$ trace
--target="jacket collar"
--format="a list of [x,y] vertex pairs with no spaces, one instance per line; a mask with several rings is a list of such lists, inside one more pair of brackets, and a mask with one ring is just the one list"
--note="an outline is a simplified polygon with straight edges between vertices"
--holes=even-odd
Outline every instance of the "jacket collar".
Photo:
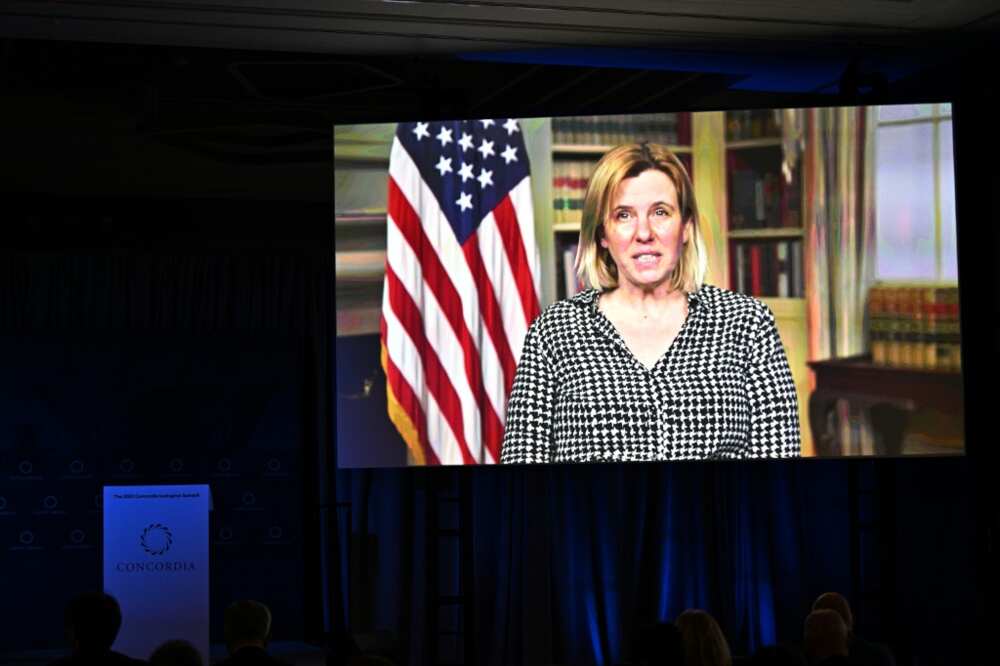
[[[713,287],[706,285],[702,285],[697,291],[688,293],[687,296],[690,310],[699,309],[711,310],[711,295]],[[594,313],[598,312],[596,307],[599,295],[604,292],[597,289],[587,289],[569,298],[570,302],[589,309]]]

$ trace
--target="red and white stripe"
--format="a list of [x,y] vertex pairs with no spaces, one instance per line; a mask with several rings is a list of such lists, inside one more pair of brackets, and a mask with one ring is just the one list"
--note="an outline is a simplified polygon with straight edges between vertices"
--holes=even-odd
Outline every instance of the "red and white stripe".
[[499,458],[507,398],[528,325],[539,312],[539,260],[535,238],[529,177],[517,185],[484,220],[464,244],[459,244],[432,191],[426,186],[408,152],[398,140],[393,141],[389,170],[386,273],[382,313],[382,338],[387,354],[386,368],[391,390],[416,427],[427,464],[495,464]]

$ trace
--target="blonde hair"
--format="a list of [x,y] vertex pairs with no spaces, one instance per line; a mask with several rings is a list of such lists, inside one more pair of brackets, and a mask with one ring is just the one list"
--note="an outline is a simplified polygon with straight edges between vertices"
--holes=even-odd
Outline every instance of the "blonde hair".
[[715,619],[705,611],[696,609],[689,609],[680,614],[677,618],[675,624],[680,632],[684,648],[686,666],[731,666],[732,660],[728,644],[724,635]]
[[621,145],[608,151],[597,164],[589,181],[584,201],[582,222],[576,261],[576,272],[581,281],[595,289],[615,289],[618,285],[618,270],[608,250],[600,245],[605,222],[609,217],[614,195],[623,180],[637,176],[648,170],[662,171],[673,183],[677,192],[679,210],[684,224],[690,224],[689,236],[670,279],[670,287],[689,293],[697,291],[702,286],[707,270],[707,250],[700,231],[699,217],[692,184],[685,168],[678,158],[665,145],[642,143]]

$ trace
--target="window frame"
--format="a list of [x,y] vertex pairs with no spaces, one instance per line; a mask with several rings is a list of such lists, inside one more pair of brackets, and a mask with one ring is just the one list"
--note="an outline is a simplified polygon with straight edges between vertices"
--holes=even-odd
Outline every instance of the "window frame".
[[[932,165],[933,191],[934,259],[935,263],[933,281],[940,282],[954,282],[950,279],[942,278],[943,260],[941,176],[940,172],[941,164],[941,123],[952,121],[951,103],[930,103],[931,111],[929,115],[922,115],[912,118],[880,120],[880,111],[882,107],[895,105],[877,105],[876,110],[876,120],[875,127],[876,135],[882,127],[925,124],[931,124],[932,132]],[[884,279],[877,275],[878,264],[876,260],[876,279]],[[878,224],[878,211],[876,210],[876,224]],[[910,278],[918,280],[926,278]],[[876,190],[878,185],[876,180]]]

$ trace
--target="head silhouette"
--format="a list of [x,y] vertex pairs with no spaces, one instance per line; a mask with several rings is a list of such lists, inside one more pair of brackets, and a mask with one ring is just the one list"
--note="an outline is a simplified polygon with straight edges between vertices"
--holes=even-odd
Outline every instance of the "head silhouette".
[[820,609],[810,613],[805,622],[804,629],[804,645],[806,654],[809,659],[815,662],[834,656],[848,656],[848,632],[847,625],[836,611],[829,609]]
[[732,660],[728,644],[718,624],[712,616],[703,610],[689,609],[680,614],[675,623],[680,631],[683,641],[685,656],[685,665],[690,666],[730,666]]
[[82,594],[74,598],[66,608],[65,619],[66,632],[74,651],[83,654],[103,653],[110,650],[119,632],[122,622],[122,616],[120,606],[115,598],[105,593],[92,592]]
[[234,652],[242,647],[253,646],[262,648],[266,647],[271,631],[271,614],[267,606],[259,602],[250,600],[242,600],[234,603],[226,609],[224,617],[224,630],[226,643],[230,652]]
[[202,658],[198,651],[191,643],[181,640],[171,640],[160,645],[152,654],[149,660],[150,666],[203,666]]
[[826,592],[817,597],[812,606],[812,610],[828,609],[837,612],[847,627],[849,633],[853,631],[853,617],[851,609],[848,602],[844,596],[835,592]]

